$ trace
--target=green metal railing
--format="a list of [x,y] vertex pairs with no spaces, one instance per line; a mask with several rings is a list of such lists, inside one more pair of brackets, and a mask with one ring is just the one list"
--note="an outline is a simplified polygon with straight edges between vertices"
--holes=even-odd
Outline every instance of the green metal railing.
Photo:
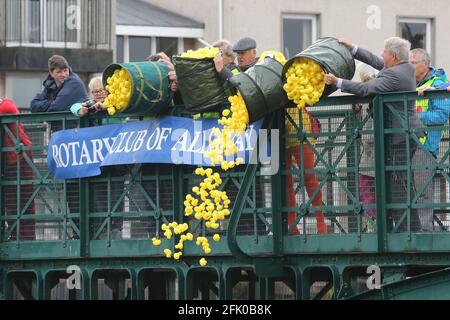
[[[316,291],[316,298],[350,296],[358,291],[350,284],[366,265],[381,263],[393,276],[385,281],[406,273],[391,266],[397,263],[447,265],[450,237],[447,232],[450,203],[449,123],[429,128],[411,127],[402,115],[419,99],[416,93],[396,93],[369,99],[347,96],[327,98],[308,111],[321,123],[320,132],[305,132],[302,122],[284,109],[264,120],[264,129],[279,130],[279,169],[274,175],[264,175],[264,164],[249,164],[220,174],[233,205],[232,216],[218,230],[223,239],[218,243],[211,241],[212,253],[208,258],[208,268],[198,268],[198,259],[202,256],[196,244],[186,244],[182,261],[164,260],[163,248],[174,246],[176,239],[164,240],[160,247],[153,247],[149,239],[161,233],[160,224],[172,221],[184,222],[183,199],[190,189],[199,182],[192,166],[150,165],[119,166],[105,169],[99,177],[58,181],[50,176],[47,166],[47,147],[51,130],[108,124],[97,116],[79,119],[69,114],[26,114],[0,117],[0,143],[6,134],[14,140],[9,124],[22,122],[33,143],[33,147],[24,147],[16,142],[14,147],[1,147],[0,214],[0,272],[4,288],[24,286],[20,292],[27,292],[25,284],[18,282],[16,276],[22,272],[43,288],[48,279],[54,285],[69,263],[80,265],[88,280],[106,278],[107,270],[114,270],[114,281],[108,280],[111,287],[134,298],[143,298],[143,285],[147,280],[159,283],[157,270],[164,269],[168,279],[179,279],[178,297],[193,298],[193,290],[208,298],[212,292],[219,298],[232,297],[240,279],[248,279],[255,298],[272,298],[275,283],[283,280],[294,298],[310,298],[310,285],[317,282],[326,284]],[[416,135],[425,129],[444,131],[437,160],[424,150]],[[420,212],[429,209],[434,219],[434,231],[420,231]],[[189,219],[190,231],[196,235],[213,236],[202,222]],[[445,104],[450,95],[443,92],[429,92],[425,97]],[[24,160],[17,160],[13,170],[6,160],[7,151],[24,156]],[[74,298],[98,298],[98,292],[89,284],[89,290],[77,294]],[[414,148],[424,151],[425,161],[417,164],[409,155]],[[433,183],[433,199],[424,202],[420,195],[429,183]],[[364,196],[361,192],[361,174],[372,178]],[[317,216],[322,212],[327,234],[318,232]],[[392,140],[400,135],[405,142],[402,150],[393,149]],[[35,297],[50,298],[48,289],[38,289]],[[209,279],[209,287],[198,287],[195,278]],[[287,149],[288,142],[296,141],[297,151],[289,153]],[[124,278],[130,278],[129,292],[118,288],[124,285]],[[306,168],[306,157],[313,155],[313,168]],[[128,115],[128,122],[142,119],[142,115]],[[319,187],[307,187],[313,176]],[[418,171],[423,179],[420,184],[413,178]],[[405,183],[402,190],[398,188],[399,175]],[[295,132],[286,131],[287,125],[296,128]],[[2,293],[10,298],[12,293],[4,289]],[[372,161],[363,158],[369,153],[373,155]],[[401,161],[392,158],[403,153]],[[288,218],[294,222],[288,227]],[[399,128],[391,125],[401,123]]]

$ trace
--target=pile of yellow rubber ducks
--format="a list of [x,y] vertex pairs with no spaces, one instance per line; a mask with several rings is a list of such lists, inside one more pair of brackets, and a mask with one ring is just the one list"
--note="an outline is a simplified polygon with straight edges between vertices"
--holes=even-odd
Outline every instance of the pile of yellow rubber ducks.
[[116,69],[112,76],[107,78],[107,84],[105,88],[109,93],[102,106],[107,110],[109,115],[112,116],[119,111],[123,111],[128,105],[130,99],[131,93],[131,87],[132,83],[127,71],[123,69]]
[[209,58],[213,58],[217,55],[219,54],[219,48],[213,47],[206,47],[193,51],[195,50],[189,50],[186,52],[181,54],[180,57],[183,58],[202,59]]
[[[225,220],[231,213],[230,209],[231,201],[224,190],[220,192],[219,188],[223,182],[218,172],[214,172],[212,168],[205,169],[201,167],[195,170],[195,174],[204,178],[200,185],[192,187],[192,194],[186,195],[184,203],[184,215],[188,217],[193,216],[197,220],[203,220],[208,229],[217,230],[220,226],[220,222]],[[222,170],[226,171],[244,163],[244,159],[238,157],[232,161],[226,161],[225,157],[236,155],[239,151],[233,139],[234,135],[243,135],[249,123],[249,114],[242,95],[238,92],[233,96],[229,97],[230,109],[222,110],[222,118],[218,120],[218,124],[223,126],[223,129],[216,127],[212,129],[213,138],[209,143],[210,150],[205,153],[205,157],[210,159],[212,166],[221,165]],[[173,254],[171,249],[165,249],[164,252],[167,258],[181,259],[184,241],[193,241],[192,233],[182,234],[188,230],[187,224],[183,224],[181,229],[176,229],[181,227],[175,221],[167,225],[163,225],[161,229],[167,239],[171,239],[173,232],[169,229],[173,229],[175,234],[181,234],[179,243],[174,248],[180,250]],[[195,51],[188,51],[180,57],[201,59],[214,57],[219,52],[214,48],[205,48]],[[196,240],[196,245],[201,246],[205,256],[212,253],[208,238],[199,236]],[[273,56],[283,64],[287,61],[280,52]],[[161,240],[155,237],[151,240],[154,246],[161,246]],[[199,261],[200,266],[206,266],[208,262],[203,256]],[[218,243],[221,239],[220,235],[217,233],[213,235],[213,240]]]
[[303,109],[307,105],[312,106],[318,102],[325,88],[324,72],[320,65],[310,59],[302,58],[297,58],[288,70],[286,74],[286,83],[283,87],[287,94],[288,98],[296,104],[299,109]]

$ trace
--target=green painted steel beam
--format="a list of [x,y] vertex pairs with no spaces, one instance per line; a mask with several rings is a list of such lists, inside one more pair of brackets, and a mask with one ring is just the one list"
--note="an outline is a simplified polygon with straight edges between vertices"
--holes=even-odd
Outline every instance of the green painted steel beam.
[[[245,263],[252,263],[252,258],[249,254],[244,252],[237,242],[237,234],[238,224],[240,219],[246,202],[247,196],[250,190],[253,181],[257,171],[258,166],[257,162],[258,158],[257,152],[253,152],[251,156],[250,163],[246,167],[243,179],[232,210],[231,215],[229,219],[227,243],[231,253],[239,260]],[[262,128],[267,128],[268,126],[269,118],[265,117]]]
[[383,103],[382,97],[378,96],[373,100],[374,110],[374,127],[375,149],[375,178],[376,187],[375,191],[376,195],[377,229],[377,246],[378,252],[385,252],[387,248],[387,240],[386,235],[387,231],[386,218],[386,201],[387,197],[386,193],[386,189],[385,158],[385,151],[383,127],[384,119],[384,111],[382,107]]
[[424,274],[408,279],[399,281],[386,285],[382,285],[380,289],[376,289],[351,297],[350,300],[450,300],[450,268],[445,268],[447,269]]

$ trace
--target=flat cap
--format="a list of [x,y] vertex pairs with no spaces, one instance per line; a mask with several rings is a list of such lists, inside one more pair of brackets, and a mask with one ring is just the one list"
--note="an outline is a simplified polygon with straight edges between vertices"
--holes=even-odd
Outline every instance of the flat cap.
[[257,45],[256,46],[256,42],[253,38],[247,37],[240,39],[233,47],[233,51],[235,52],[251,50],[251,49],[255,49]]

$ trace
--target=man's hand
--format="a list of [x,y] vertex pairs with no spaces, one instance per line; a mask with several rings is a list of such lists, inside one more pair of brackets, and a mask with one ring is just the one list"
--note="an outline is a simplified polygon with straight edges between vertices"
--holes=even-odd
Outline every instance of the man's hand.
[[336,85],[338,81],[338,78],[332,74],[330,73],[326,74],[324,76],[325,83],[328,85]]
[[81,117],[82,117],[88,114],[89,112],[88,108],[84,106],[82,107],[78,110],[78,116]]
[[173,70],[172,70],[168,72],[168,76],[170,81],[177,81],[177,79],[176,72]]
[[348,40],[344,38],[341,38],[337,41],[340,43],[346,46],[349,50],[353,50],[354,46],[354,44],[353,44]]
[[219,54],[214,57],[214,61],[215,67],[217,72],[220,73],[224,67],[223,60],[223,58],[221,54]]
[[354,106],[354,110],[356,114],[360,114],[362,110],[363,106],[362,104],[357,104]]
[[165,65],[169,67],[170,71],[174,71],[175,69],[173,63],[171,61],[164,58],[160,58],[159,61],[164,63]]
[[425,91],[437,90],[433,87],[431,86],[427,86],[429,87],[422,88],[418,90],[418,94],[419,96],[423,96]]
[[176,92],[177,90],[177,78],[175,70],[171,70],[170,72],[169,70],[168,76],[171,83],[170,84],[170,89],[172,92]]
[[103,104],[100,100],[98,103],[97,101],[94,105],[93,104],[91,108],[97,112],[104,110],[103,105]]

